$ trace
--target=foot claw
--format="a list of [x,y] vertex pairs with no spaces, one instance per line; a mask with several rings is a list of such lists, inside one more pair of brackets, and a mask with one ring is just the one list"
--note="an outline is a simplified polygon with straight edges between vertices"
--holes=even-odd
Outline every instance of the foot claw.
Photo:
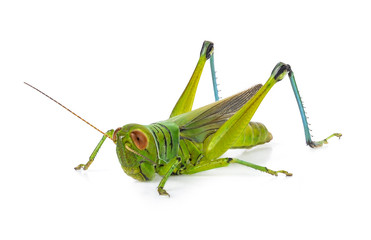
[[339,140],[342,136],[342,134],[340,133],[335,133],[331,135],[327,138],[321,141],[313,141],[308,143],[308,144],[311,148],[315,148],[320,147],[324,144],[328,144],[328,139],[329,139],[335,136],[339,138]]
[[267,168],[266,167],[266,172],[274,176],[278,176],[277,172],[269,169]]
[[333,135],[339,138],[339,140],[342,136],[342,134],[340,133],[334,133]]
[[277,172],[285,174],[287,176],[293,176],[293,174],[288,172],[284,170],[279,170],[281,171],[277,171]]
[[80,164],[73,169],[78,170],[84,169],[82,170],[87,170],[87,166],[84,164]]
[[158,187],[158,193],[161,195],[167,195],[169,197],[171,196],[166,192],[167,191],[162,188],[162,187]]
[[278,176],[278,173],[281,173],[286,175],[287,176],[292,176],[293,174],[288,172],[284,170],[275,171],[268,169],[267,168],[267,173],[272,174],[270,175]]

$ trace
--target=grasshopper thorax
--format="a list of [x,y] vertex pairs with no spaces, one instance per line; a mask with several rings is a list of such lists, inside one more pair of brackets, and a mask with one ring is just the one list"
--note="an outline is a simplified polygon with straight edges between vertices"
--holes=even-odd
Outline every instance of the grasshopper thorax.
[[151,133],[146,126],[141,125],[137,124],[129,124],[117,129],[116,129],[113,135],[113,139],[116,144],[116,151],[121,165],[126,174],[140,181],[147,181],[153,179],[155,175],[155,169],[157,158],[157,149],[153,137]]

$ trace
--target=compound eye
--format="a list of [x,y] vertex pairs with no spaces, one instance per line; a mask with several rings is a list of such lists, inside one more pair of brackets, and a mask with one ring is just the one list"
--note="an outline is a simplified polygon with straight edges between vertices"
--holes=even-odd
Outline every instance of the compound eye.
[[148,146],[148,140],[147,136],[141,131],[139,130],[135,130],[131,132],[130,135],[131,138],[138,149],[143,150]]

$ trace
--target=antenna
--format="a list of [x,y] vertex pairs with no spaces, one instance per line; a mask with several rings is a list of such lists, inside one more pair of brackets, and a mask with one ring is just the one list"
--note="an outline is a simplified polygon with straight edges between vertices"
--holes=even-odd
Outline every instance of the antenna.
[[40,90],[33,86],[25,82],[23,83],[34,89],[37,91],[50,99],[65,109],[80,119],[93,128],[113,141],[112,137],[111,137],[91,124],[87,121],[79,116],[69,109],[57,101]]

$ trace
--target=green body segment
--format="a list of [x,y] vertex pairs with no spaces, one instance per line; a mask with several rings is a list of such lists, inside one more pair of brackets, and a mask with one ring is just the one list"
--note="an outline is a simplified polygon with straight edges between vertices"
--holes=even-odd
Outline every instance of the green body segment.
[[[175,127],[174,123],[170,121],[162,121],[164,122],[156,123],[146,126],[152,133],[156,141],[156,145],[159,146],[157,156],[153,156],[152,160],[157,162],[156,172],[163,176],[167,172],[162,169],[168,169],[168,164],[170,160],[177,156],[180,157],[180,164],[173,170],[172,174],[178,175],[181,174],[187,174],[191,173],[190,169],[197,167],[200,163],[204,165],[206,161],[210,163],[213,161],[206,159],[203,151],[204,143],[182,136],[180,129]],[[250,122],[246,127],[244,133],[237,140],[232,148],[250,148],[268,142],[272,139],[272,136],[263,124],[254,122]],[[213,137],[212,133],[209,137]]]
[[[204,143],[183,135],[182,136],[181,127],[174,123],[172,118],[168,120],[144,126],[135,124],[131,124],[123,127],[120,131],[125,131],[129,125],[129,129],[147,129],[147,134],[150,133],[149,139],[153,140],[150,143],[152,151],[146,150],[142,152],[138,151],[142,155],[149,159],[156,164],[155,171],[161,175],[165,175],[169,167],[173,163],[169,162],[176,157],[180,157],[180,162],[177,167],[173,170],[172,174],[187,174],[192,173],[191,169],[197,168],[198,165],[213,162],[205,158],[204,150]],[[254,146],[268,142],[273,138],[267,129],[262,123],[249,122],[244,131],[231,148],[250,148]],[[152,177],[145,175],[139,177],[141,170],[134,155],[130,152],[125,154],[126,150],[122,145],[125,145],[118,139],[117,152],[121,166],[126,173],[139,180],[144,181],[152,179]],[[201,127],[199,130],[204,131],[205,129]],[[214,134],[218,129],[213,129]],[[213,137],[213,132],[208,137]],[[141,164],[149,164],[148,161]],[[101,142],[98,146],[100,148]]]
[[162,162],[167,162],[171,159],[178,156],[179,145],[180,139],[180,133],[179,128],[175,123],[163,121],[163,122],[156,123],[146,126],[150,131],[155,141],[154,144],[156,145],[157,153],[156,159],[154,159],[157,163]]
[[257,122],[249,122],[249,123],[240,136],[235,142],[231,148],[235,148],[239,149],[244,148],[249,148],[269,142],[273,139],[272,135],[267,129],[264,124]]

